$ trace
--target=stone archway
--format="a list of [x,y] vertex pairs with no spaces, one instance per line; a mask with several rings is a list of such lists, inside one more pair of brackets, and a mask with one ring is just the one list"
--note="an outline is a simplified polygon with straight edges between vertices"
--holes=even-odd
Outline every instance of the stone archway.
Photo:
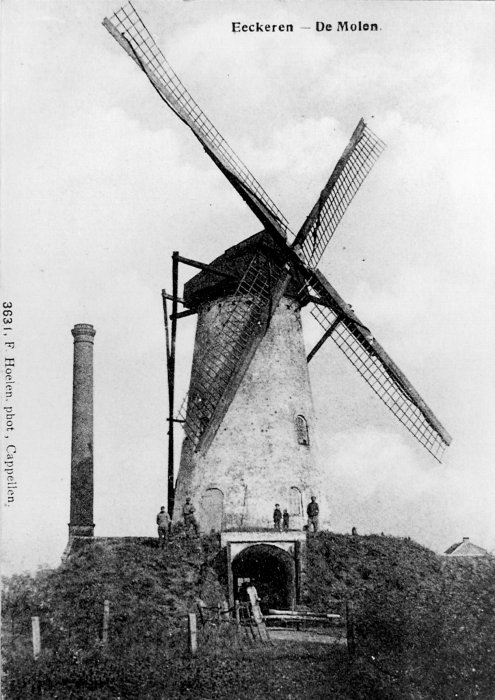
[[260,605],[263,613],[267,613],[268,609],[289,609],[293,606],[296,596],[295,566],[293,557],[281,548],[272,545],[262,544],[255,544],[242,550],[232,561],[232,570],[234,597],[239,599],[239,589],[244,581],[254,583],[261,601]]

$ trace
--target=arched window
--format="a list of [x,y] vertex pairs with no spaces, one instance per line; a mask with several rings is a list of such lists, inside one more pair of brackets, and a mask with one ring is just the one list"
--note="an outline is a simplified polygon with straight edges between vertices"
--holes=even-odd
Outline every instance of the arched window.
[[301,492],[298,488],[294,486],[290,488],[289,497],[289,511],[290,515],[297,516],[302,515],[302,497]]
[[303,415],[297,415],[295,420],[296,424],[296,429],[298,444],[303,445],[309,446],[309,437],[307,421]]

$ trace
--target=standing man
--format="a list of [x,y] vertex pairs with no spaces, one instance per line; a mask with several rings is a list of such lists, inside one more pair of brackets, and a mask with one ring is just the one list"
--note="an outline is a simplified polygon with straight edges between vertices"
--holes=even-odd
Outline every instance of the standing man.
[[199,537],[199,526],[197,521],[194,515],[195,511],[195,508],[191,502],[190,497],[187,497],[185,503],[183,507],[183,514],[184,522],[187,533],[189,533],[191,528],[194,528],[195,535]]
[[307,507],[308,523],[308,533],[312,526],[314,532],[318,532],[319,518],[319,507],[316,501],[316,497],[312,495],[311,500]]
[[260,599],[258,595],[257,590],[253,581],[247,586],[246,591],[249,599],[251,614],[257,625],[263,622],[263,617],[259,603],[260,603]]
[[156,521],[158,528],[158,541],[159,547],[164,548],[168,543],[169,530],[170,522],[170,518],[163,505],[156,517]]
[[279,504],[277,504],[279,503],[275,504],[275,508],[273,513],[274,529],[280,531],[281,527],[282,513]]
[[282,517],[283,523],[283,531],[287,532],[289,529],[289,521],[290,517],[288,512],[287,509],[284,509]]

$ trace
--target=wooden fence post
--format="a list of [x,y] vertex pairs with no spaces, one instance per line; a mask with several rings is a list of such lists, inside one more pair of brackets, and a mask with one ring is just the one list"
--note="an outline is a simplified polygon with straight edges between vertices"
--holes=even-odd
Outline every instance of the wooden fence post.
[[346,617],[347,639],[347,647],[349,655],[352,659],[355,656],[356,650],[355,629],[354,620],[354,614],[353,605],[352,601],[346,601]]
[[197,651],[197,624],[196,615],[193,613],[188,613],[188,635],[189,649],[190,653],[194,656]]
[[236,599],[234,603],[235,613],[235,619],[237,627],[241,626],[240,625],[240,610],[239,601],[237,600]]
[[102,638],[102,642],[105,647],[108,643],[109,622],[110,612],[110,601],[105,599],[104,604],[103,621]]
[[33,656],[35,660],[39,657],[41,650],[41,644],[40,629],[39,616],[31,617],[32,621],[32,636],[33,652]]
[[229,607],[234,607],[234,584],[232,568],[232,562],[231,543],[227,543],[227,575],[228,581]]
[[230,619],[230,612],[228,603],[224,600],[222,603],[222,620],[228,622]]
[[297,604],[301,603],[302,594],[301,590],[302,584],[302,578],[301,573],[302,565],[301,542],[297,540],[294,545],[294,557],[295,579],[295,602],[293,599],[293,610],[295,609],[294,602]]
[[198,598],[197,605],[200,617],[200,622],[203,627],[206,622],[208,618],[207,609],[207,608],[203,600],[199,599]]

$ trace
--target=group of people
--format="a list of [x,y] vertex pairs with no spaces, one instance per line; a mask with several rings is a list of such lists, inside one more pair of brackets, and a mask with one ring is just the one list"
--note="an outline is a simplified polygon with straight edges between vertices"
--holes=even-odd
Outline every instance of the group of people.
[[[280,510],[280,505],[276,502],[273,514],[274,529],[280,531],[289,531],[290,516],[287,510],[288,509]],[[307,507],[307,515],[308,517],[307,530],[315,532],[318,531],[319,521],[319,506],[316,501],[316,497],[312,496],[310,502]]]
[[[171,526],[171,518],[163,505],[156,517],[158,532],[159,545],[162,549],[167,545]],[[187,497],[182,512],[185,528],[187,533],[194,531],[195,536],[199,536],[199,526],[195,516],[195,508],[191,501],[190,497]],[[307,507],[307,515],[308,517],[307,530],[315,532],[318,531],[319,521],[319,507],[315,496],[312,496],[310,502]],[[280,531],[288,531],[290,523],[290,516],[287,509],[281,510],[277,502],[273,514],[274,529]]]
[[289,526],[290,516],[286,508],[283,512],[280,509],[280,505],[277,503],[274,510],[273,515],[274,529],[280,531],[281,529],[281,523],[282,525],[283,531],[289,531]]
[[[171,519],[164,506],[162,506],[156,517],[156,520],[158,532],[159,547],[163,548],[167,546],[171,525]],[[193,530],[195,535],[199,537],[199,526],[194,514],[195,512],[195,508],[188,496],[184,505],[182,511],[185,528],[188,535]]]

